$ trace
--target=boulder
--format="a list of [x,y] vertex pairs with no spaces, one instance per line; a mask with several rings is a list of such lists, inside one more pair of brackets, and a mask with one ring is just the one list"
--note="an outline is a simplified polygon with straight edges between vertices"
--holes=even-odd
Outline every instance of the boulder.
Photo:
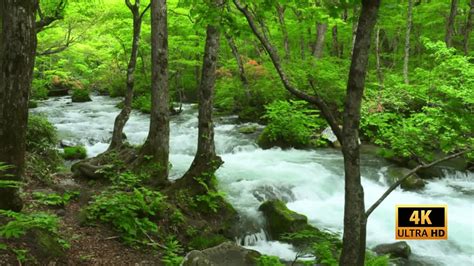
[[200,251],[198,250],[194,250],[188,253],[185,257],[181,265],[184,266],[216,266],[220,265],[233,266],[250,266],[257,265],[258,259],[261,255],[259,252],[241,247],[232,242],[225,242],[217,246]]
[[290,233],[294,233],[311,227],[308,223],[307,217],[301,214],[295,212],[288,209],[283,201],[279,200],[270,200],[263,203],[259,208],[259,209],[263,214],[266,219],[267,225],[267,229],[269,234],[272,238],[277,240],[281,240],[283,234]]
[[90,98],[89,91],[86,89],[74,89],[71,98],[72,102],[88,102],[93,100]]
[[379,255],[388,255],[393,258],[401,258],[408,259],[411,253],[411,249],[409,245],[404,241],[399,241],[401,242],[397,242],[386,244],[382,244],[375,246],[372,250]]
[[238,129],[239,133],[246,134],[252,134],[256,132],[258,128],[257,126],[253,125],[246,125],[248,126],[244,126]]
[[[401,183],[401,188],[405,190],[412,191],[423,189],[426,184],[426,182],[420,178],[417,174],[414,174]],[[402,178],[412,170],[406,168],[400,167],[389,167],[386,172],[389,183],[393,183]]]

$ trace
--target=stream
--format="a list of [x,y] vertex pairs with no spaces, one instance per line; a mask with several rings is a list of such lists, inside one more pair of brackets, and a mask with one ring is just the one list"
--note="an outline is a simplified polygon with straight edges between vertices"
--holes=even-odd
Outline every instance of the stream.
[[[263,219],[258,209],[263,199],[278,198],[287,202],[288,208],[307,216],[311,224],[336,232],[342,233],[344,195],[343,160],[339,151],[332,149],[304,150],[282,150],[278,148],[263,151],[255,143],[256,134],[245,135],[238,132],[238,128],[249,124],[239,124],[236,117],[215,118],[215,139],[217,152],[225,162],[216,174],[219,181],[220,189],[225,192],[228,200],[245,219],[242,228],[242,237],[235,240],[246,247],[257,250],[264,254],[275,255],[287,260],[293,260],[296,254],[291,245],[268,240],[262,228]],[[395,242],[395,204],[448,204],[448,240],[444,241],[425,240],[421,241],[407,241],[412,249],[411,265],[474,265],[474,173],[447,173],[443,178],[429,181],[425,189],[419,192],[407,192],[397,189],[375,210],[368,220],[367,237],[368,248],[383,243]],[[57,128],[61,139],[87,146],[88,156],[94,156],[102,152],[108,147],[115,118],[119,111],[115,106],[120,100],[104,96],[92,96],[93,101],[85,103],[71,103],[70,96],[47,99],[31,112],[44,114]],[[172,165],[170,179],[177,179],[185,172],[191,163],[197,146],[197,112],[196,105],[184,105],[182,114],[171,119],[171,129],[170,158]],[[388,187],[384,177],[390,163],[369,154],[362,154],[362,170],[366,207],[375,202]],[[142,144],[147,135],[149,126],[149,116],[134,111],[124,131],[132,144]]]

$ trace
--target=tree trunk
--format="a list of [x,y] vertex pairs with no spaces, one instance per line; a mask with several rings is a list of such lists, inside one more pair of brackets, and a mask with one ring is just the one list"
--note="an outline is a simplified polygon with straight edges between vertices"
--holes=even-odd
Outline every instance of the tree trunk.
[[447,47],[451,47],[452,45],[452,38],[454,34],[454,30],[455,18],[457,14],[458,0],[452,0],[451,3],[451,8],[449,17],[448,17],[446,29],[445,42]]
[[236,60],[239,70],[239,77],[244,87],[247,100],[247,101],[250,100],[250,93],[248,83],[248,81],[245,75],[245,71],[243,62],[237,47],[232,36],[226,33],[225,35],[232,52],[233,55]]
[[121,111],[115,120],[111,143],[109,147],[109,150],[120,148],[123,144],[123,131],[124,127],[128,120],[131,112],[133,96],[134,80],[135,82],[134,75],[138,54],[139,43],[141,30],[141,26],[142,20],[139,12],[140,4],[140,0],[136,0],[135,4],[131,5],[129,1],[127,0],[127,4],[131,11],[133,16],[133,33],[132,46],[130,58],[127,69],[127,77],[126,86],[127,88],[123,107]]
[[470,0],[470,4],[469,12],[467,17],[466,26],[464,32],[464,40],[463,45],[464,51],[464,55],[467,56],[469,52],[469,40],[470,34],[472,30],[473,26],[474,14],[474,0]]
[[[33,70],[35,58],[36,42],[35,17],[36,1],[16,0],[3,0],[0,4],[0,87],[0,162],[14,167],[0,173],[0,180],[8,180],[21,181],[25,164],[26,135],[28,116],[28,107],[29,93],[33,76]],[[2,187],[0,191],[0,209],[7,209],[18,211],[22,209],[22,202],[19,196],[17,188],[8,188]]]
[[358,4],[355,4],[354,7],[353,12],[353,16],[352,33],[352,42],[351,51],[350,55],[352,56],[355,43],[356,36],[358,27],[358,21],[357,17],[356,17],[359,12],[359,8]]
[[338,36],[338,32],[337,25],[334,25],[332,29],[332,52],[333,56],[339,57],[340,55],[339,47]]
[[141,154],[145,159],[145,156],[151,156],[153,162],[158,164],[160,169],[152,183],[158,184],[167,180],[169,168],[169,136],[170,132],[169,119],[169,100],[168,77],[168,41],[167,18],[167,7],[166,0],[151,0],[151,22],[152,68],[152,96],[150,124],[149,134],[146,141],[141,150]]
[[371,34],[375,25],[380,4],[380,0],[362,0],[362,6],[361,13],[359,17],[358,26],[349,75],[347,89],[343,119],[343,133],[342,152],[344,157],[345,179],[344,231],[343,236],[343,247],[340,260],[340,265],[364,265],[366,242],[366,221],[364,201],[364,192],[361,184],[360,165],[359,138],[360,112],[365,83],[365,79],[368,61],[371,38]]
[[406,27],[405,43],[404,58],[404,63],[403,72],[404,80],[405,84],[409,84],[408,71],[409,56],[410,50],[410,34],[412,26],[412,14],[413,2],[412,0],[408,0],[407,24]]
[[317,23],[316,28],[317,32],[317,36],[315,45],[314,47],[313,56],[317,58],[322,58],[324,46],[325,36],[327,29],[328,25],[325,23]]
[[381,28],[377,27],[376,32],[375,46],[376,58],[376,68],[378,84],[379,84],[379,89],[377,97],[377,106],[376,110],[377,112],[381,112],[383,111],[383,107],[381,101],[382,95],[384,88],[384,82],[383,73],[381,65],[380,50],[380,29]]
[[288,34],[285,21],[284,15],[285,11],[285,7],[280,6],[282,5],[277,4],[277,8],[278,20],[280,24],[281,29],[283,36],[283,40],[285,55],[285,59],[288,60],[290,59],[290,55],[289,44]]

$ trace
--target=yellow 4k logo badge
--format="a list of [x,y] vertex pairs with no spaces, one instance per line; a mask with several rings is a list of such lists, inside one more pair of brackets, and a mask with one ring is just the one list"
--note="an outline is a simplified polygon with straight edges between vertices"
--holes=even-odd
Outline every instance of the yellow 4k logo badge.
[[398,239],[427,240],[444,240],[448,238],[447,223],[447,205],[396,205],[396,217],[395,221],[396,225],[395,230],[395,238]]

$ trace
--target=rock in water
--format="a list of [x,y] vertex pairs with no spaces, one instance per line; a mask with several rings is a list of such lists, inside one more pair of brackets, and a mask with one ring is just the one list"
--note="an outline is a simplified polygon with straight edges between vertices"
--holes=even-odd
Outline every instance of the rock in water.
[[241,247],[232,242],[226,242],[217,246],[200,251],[194,250],[188,253],[184,259],[182,266],[216,266],[220,265],[233,266],[252,266],[257,265],[258,258],[262,255],[259,252]]
[[409,245],[404,241],[399,241],[401,242],[396,242],[388,244],[382,244],[375,246],[372,250],[378,254],[379,255],[388,255],[393,258],[403,258],[407,259],[410,255],[411,253],[411,249]]
[[[267,228],[269,233],[272,238],[277,240],[281,240],[283,234],[290,233],[294,233],[303,230],[307,229],[312,226],[308,225],[307,217],[301,214],[295,212],[288,209],[283,201],[279,200],[270,200],[263,203],[258,209],[263,212],[267,222]],[[313,229],[317,230],[316,228]]]

